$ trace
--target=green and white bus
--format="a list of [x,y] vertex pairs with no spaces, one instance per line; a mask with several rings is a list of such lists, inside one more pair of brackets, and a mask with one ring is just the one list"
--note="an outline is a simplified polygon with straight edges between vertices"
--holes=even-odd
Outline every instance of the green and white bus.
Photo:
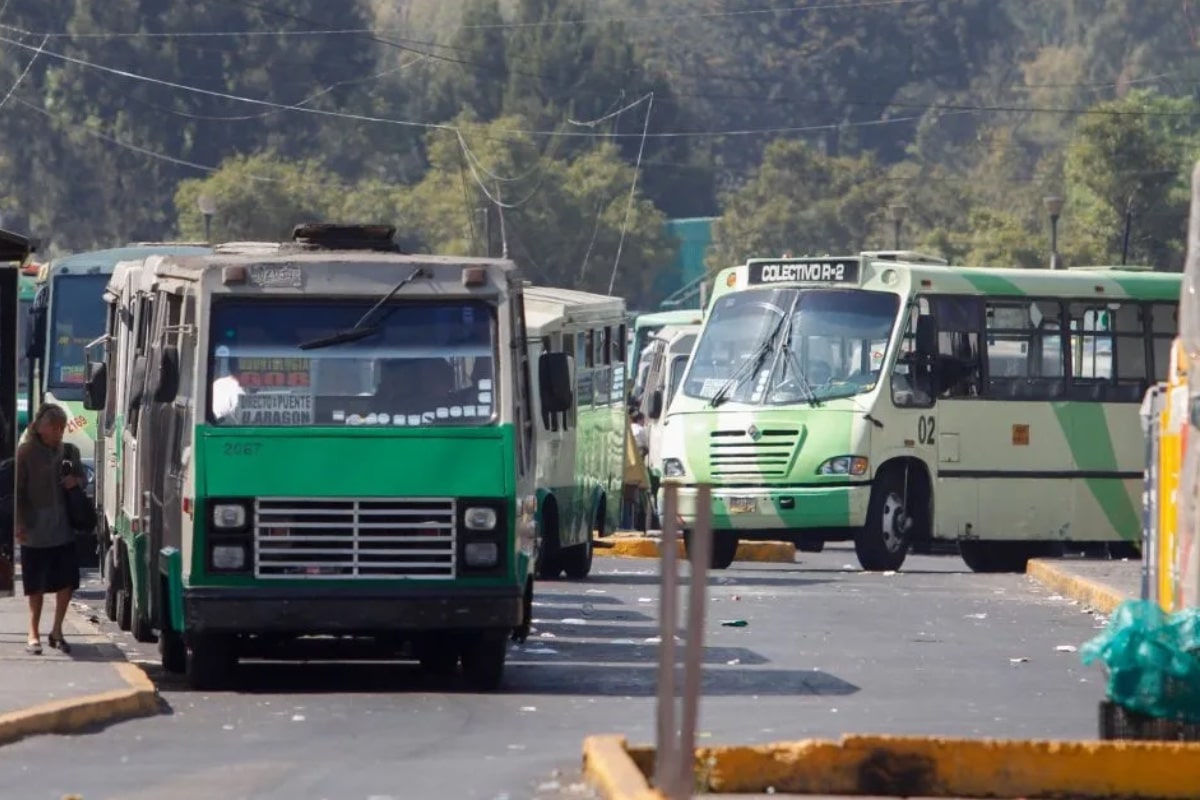
[[964,561],[975,571],[1022,571],[1029,557],[1071,545],[1138,542],[1144,453],[1137,413],[1145,388],[1166,374],[1180,288],[1180,275],[1125,268],[1034,270],[951,267],[866,254],[854,257],[753,260],[718,275],[716,292],[682,385],[672,401],[664,427],[662,475],[681,484],[678,516],[685,529],[695,521],[695,484],[714,484],[715,567],[730,565],[739,539],[792,539],[801,550],[818,551],[826,541],[853,540],[861,567],[869,571],[900,569],[913,542],[930,539],[958,541]]
[[537,486],[542,535],[538,556],[538,576],[544,579],[554,579],[565,572],[569,578],[585,578],[591,570],[594,534],[602,536],[618,529],[624,470],[625,438],[628,422],[625,400],[626,312],[622,298],[565,289],[527,285],[524,292],[530,360],[538,363],[545,354],[557,354],[572,363],[572,394],[569,407],[554,413],[540,404],[537,408]]
[[629,376],[634,379],[635,384],[643,381],[643,374],[648,365],[642,362],[641,357],[652,336],[666,326],[689,325],[698,325],[702,322],[704,309],[678,309],[638,314],[634,319],[632,327],[632,339],[629,345],[631,351],[629,369]]
[[[471,686],[490,691],[501,683],[510,638],[524,640],[530,623],[537,524],[534,415],[519,271],[511,261],[400,254],[390,227],[305,225],[296,229],[294,243],[227,243],[206,254],[146,257],[112,288],[103,361],[88,363],[87,406],[100,410],[116,457],[104,460],[121,500],[116,525],[121,564],[131,575],[130,613],[157,637],[163,666],[200,688],[224,684],[241,656],[279,656],[278,644],[315,636],[364,638],[406,650],[437,673],[462,669]],[[559,413],[570,404],[567,359],[551,355],[539,363],[546,413]]]
[[210,251],[206,247],[169,244],[140,243],[125,247],[72,254],[44,264],[37,277],[38,290],[28,312],[27,372],[32,379],[25,387],[27,408],[34,408],[44,402],[53,402],[64,407],[68,416],[66,440],[79,447],[89,479],[87,492],[94,496],[94,460],[96,415],[82,406],[87,346],[105,333],[105,306],[102,296],[116,262],[158,254],[198,254]]

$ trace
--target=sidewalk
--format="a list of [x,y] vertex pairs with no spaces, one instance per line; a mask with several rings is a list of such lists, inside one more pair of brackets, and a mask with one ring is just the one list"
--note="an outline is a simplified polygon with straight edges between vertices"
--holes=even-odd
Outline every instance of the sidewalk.
[[48,647],[48,634],[53,616],[53,599],[48,597],[41,624],[43,656],[29,655],[25,649],[27,638],[27,602],[21,591],[19,574],[14,597],[0,597],[0,722],[0,745],[28,736],[51,733],[66,734],[125,719],[157,713],[159,706],[156,689],[141,670],[127,662],[119,649],[73,606],[64,622],[64,636],[73,649],[68,656]]
[[1105,614],[1109,614],[1124,601],[1141,598],[1142,561],[1126,560],[1117,561],[1099,560],[1087,560],[1080,558],[1064,558],[1060,559],[1034,559],[1029,562],[1026,573],[1031,578],[1051,590],[1085,604]]

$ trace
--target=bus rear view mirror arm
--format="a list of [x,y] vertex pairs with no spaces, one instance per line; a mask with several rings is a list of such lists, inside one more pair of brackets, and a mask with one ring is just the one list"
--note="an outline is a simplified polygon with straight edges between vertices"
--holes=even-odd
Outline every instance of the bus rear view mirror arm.
[[155,402],[162,403],[169,403],[175,400],[178,393],[180,373],[178,348],[173,347],[164,347],[160,353],[158,368],[155,375],[152,395]]
[[656,389],[651,398],[651,402],[648,417],[656,420],[661,418],[663,410],[663,393],[661,389]]

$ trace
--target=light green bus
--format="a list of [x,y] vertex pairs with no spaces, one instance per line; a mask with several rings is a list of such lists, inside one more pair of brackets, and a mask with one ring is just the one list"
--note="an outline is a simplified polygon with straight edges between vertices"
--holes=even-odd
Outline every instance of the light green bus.
[[[555,413],[540,404],[541,390],[535,392],[537,426],[537,486],[542,535],[537,560],[538,577],[553,580],[565,572],[569,578],[585,578],[592,568],[593,534],[603,536],[618,529],[623,485],[625,441],[628,422],[625,400],[626,366],[626,308],[621,298],[566,289],[526,285],[524,295],[530,362],[540,362],[548,353],[570,361],[572,388],[569,406]],[[539,375],[534,377],[540,388],[545,378]]]
[[957,541],[966,564],[974,571],[1021,571],[1030,557],[1071,545],[1138,542],[1144,454],[1137,412],[1146,386],[1165,375],[1176,321],[1181,276],[1132,268],[1101,268],[1057,271],[953,267],[864,253],[854,257],[753,260],[719,274],[713,301],[683,382],[667,413],[662,450],[663,476],[680,484],[679,517],[685,529],[695,521],[695,484],[714,484],[715,568],[731,564],[738,539],[792,539],[801,550],[819,551],[826,541],[852,540],[864,570],[900,569],[912,543],[931,539]]
[[678,309],[638,314],[634,319],[632,327],[632,339],[629,345],[630,351],[629,376],[638,386],[643,383],[644,373],[649,365],[641,360],[643,353],[650,343],[651,337],[666,326],[699,325],[703,318],[704,309]]
[[[200,688],[223,685],[240,657],[280,655],[279,645],[313,637],[368,638],[441,674],[461,668],[472,687],[488,691],[500,686],[510,637],[522,641],[529,631],[537,525],[533,407],[520,274],[511,261],[400,254],[391,227],[305,225],[296,229],[294,242],[227,244],[201,255],[151,256],[115,274],[103,360],[88,364],[87,405],[100,410],[118,455],[105,463],[122,499],[117,525],[121,567],[132,575],[131,615],[157,637],[163,666]],[[558,414],[569,400],[570,378],[565,357],[543,357],[541,408]]]

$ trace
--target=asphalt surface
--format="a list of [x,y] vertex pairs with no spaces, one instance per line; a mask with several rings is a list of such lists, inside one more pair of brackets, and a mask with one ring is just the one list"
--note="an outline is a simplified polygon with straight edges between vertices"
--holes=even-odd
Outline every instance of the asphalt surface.
[[[5,747],[0,754],[0,782],[7,796],[54,800],[74,792],[89,800],[360,798],[366,800],[452,797],[479,800],[589,796],[577,784],[581,741],[589,733],[624,733],[634,742],[653,741],[658,579],[653,561],[598,559],[589,580],[539,584],[534,637],[511,653],[506,690],[489,696],[431,682],[405,663],[250,663],[242,665],[234,691],[193,694],[177,679],[153,670],[169,712],[75,737],[40,737]],[[698,745],[838,736],[847,732],[1053,738],[1095,738],[1104,678],[1098,669],[1081,667],[1075,648],[1097,633],[1102,620],[1020,575],[971,575],[957,557],[911,557],[900,574],[857,573],[853,553],[839,547],[790,565],[740,564],[712,576]],[[134,659],[155,660],[155,648],[116,634],[117,643]],[[744,628],[721,625],[744,619]]]

